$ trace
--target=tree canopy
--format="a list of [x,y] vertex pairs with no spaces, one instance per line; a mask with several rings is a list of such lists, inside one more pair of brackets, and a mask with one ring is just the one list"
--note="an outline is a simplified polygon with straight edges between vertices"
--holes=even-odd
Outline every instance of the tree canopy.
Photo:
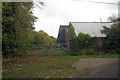
[[24,53],[25,51],[29,46],[35,44],[33,45],[40,44],[38,45],[47,44],[53,44],[55,40],[55,37],[53,41],[53,37],[51,38],[48,34],[43,31],[39,31],[39,32],[34,31],[35,27],[33,27],[34,23],[35,22],[37,18],[33,15],[32,10],[33,6],[33,2],[3,2],[2,5],[2,49],[3,47],[2,52],[4,56],[6,56],[10,54],[14,54],[13,55]]
[[[108,50],[117,50],[118,54],[120,52],[119,48],[120,50],[120,42],[119,44],[120,40],[120,19],[119,18],[115,20],[114,21],[113,25],[109,28],[104,26],[104,30],[102,30],[102,33],[106,34],[106,41],[104,41],[104,46],[106,49],[106,50],[110,51]],[[115,51],[115,52],[116,52],[117,51]]]
[[56,39],[52,36],[50,37],[47,33],[42,30],[41,30],[38,32],[34,31],[34,45],[40,45],[51,44],[55,44]]

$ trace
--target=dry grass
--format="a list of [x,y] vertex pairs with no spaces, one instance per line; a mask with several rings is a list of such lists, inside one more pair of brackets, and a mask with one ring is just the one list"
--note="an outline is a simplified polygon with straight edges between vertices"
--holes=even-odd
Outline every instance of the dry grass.
[[4,58],[3,61],[3,78],[66,78],[71,77],[79,73],[79,74],[85,72],[84,69],[82,72],[82,70],[80,71],[78,70],[74,67],[71,66],[77,61],[78,61],[79,57],[77,56],[41,56],[43,57],[39,56],[27,56],[29,57],[18,58],[20,57],[16,58],[6,58],[8,59]]

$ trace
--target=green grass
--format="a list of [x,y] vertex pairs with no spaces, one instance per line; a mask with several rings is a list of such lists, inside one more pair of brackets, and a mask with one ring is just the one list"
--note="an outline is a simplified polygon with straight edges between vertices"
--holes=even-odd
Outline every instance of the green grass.
[[102,57],[105,58],[103,57],[108,58],[118,58],[119,57],[120,59],[120,54],[105,54],[103,55],[95,55],[95,57]]
[[113,54],[97,55],[92,55],[76,56],[71,56],[67,53],[68,52],[61,49],[57,49],[53,50],[51,49],[48,50],[47,48],[47,51],[43,49],[40,50],[33,50],[29,51],[28,55],[30,56],[19,58],[21,57],[9,58],[3,58],[3,78],[70,78],[78,74],[82,74],[86,72],[88,70],[82,69],[84,70],[78,70],[74,67],[72,67],[73,64],[77,62],[80,58],[87,58],[91,57],[94,58],[98,57],[103,58],[103,57],[108,58],[115,58],[119,56],[117,54]]
[[58,48],[56,49],[42,49],[34,50],[34,49],[29,51],[28,55],[33,56],[37,56],[35,55],[40,56],[64,56],[69,55],[67,51],[66,51],[62,49]]
[[83,55],[77,56],[80,58],[120,58],[120,54],[101,54],[103,55],[97,54],[99,55]]
[[47,56],[51,56],[49,55],[56,56],[68,56],[69,55],[68,51],[66,51],[62,49],[58,49],[60,48],[56,49],[51,50],[53,51],[48,51],[47,54]]
[[74,67],[72,67],[72,63],[73,65],[77,60],[78,62],[79,57],[77,56],[50,56],[40,57],[34,56],[30,56],[26,58],[21,58],[17,59],[17,58],[11,61],[11,63],[8,63],[8,60],[10,61],[10,59],[4,59],[3,60],[3,70],[7,70],[3,72],[3,78],[66,78],[71,77],[77,74],[81,74],[85,72],[85,70],[81,70],[81,71],[78,70]]

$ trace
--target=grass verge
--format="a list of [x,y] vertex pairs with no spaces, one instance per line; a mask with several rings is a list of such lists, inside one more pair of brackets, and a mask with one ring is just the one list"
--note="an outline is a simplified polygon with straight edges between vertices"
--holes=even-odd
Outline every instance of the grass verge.
[[80,55],[77,57],[82,58],[120,58],[120,54],[100,54],[102,55],[99,54],[97,55]]
[[33,56],[28,56],[30,57],[22,58],[16,58],[10,62],[9,63],[10,59],[3,59],[3,78],[69,78],[77,74],[81,74],[85,72],[85,70],[82,70],[80,71],[73,67],[72,68],[72,64],[76,62],[77,60],[78,62],[79,57],[77,56],[47,56],[43,57]]
[[3,58],[3,64],[2,66],[3,70],[2,74],[3,78],[70,78],[78,74],[82,74],[86,72],[86,70],[82,69],[84,70],[78,70],[74,67],[72,67],[73,64],[77,62],[80,58],[86,58],[90,57],[94,58],[98,57],[107,58],[115,58],[120,57],[120,55],[116,54],[111,54],[99,55],[101,54],[97,55],[92,55],[76,56],[72,56],[68,55],[68,53],[66,51],[58,49],[54,50],[51,49],[47,51],[42,49],[43,50],[40,50],[28,51],[31,52],[27,54],[30,56],[25,57],[23,57],[19,58],[21,57],[9,58]]

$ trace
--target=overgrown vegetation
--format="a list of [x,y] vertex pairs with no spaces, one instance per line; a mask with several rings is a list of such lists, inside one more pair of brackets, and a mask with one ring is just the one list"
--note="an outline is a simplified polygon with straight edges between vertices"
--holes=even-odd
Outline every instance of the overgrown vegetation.
[[[3,78],[70,78],[78,74],[82,74],[86,72],[86,70],[85,69],[78,71],[80,70],[78,70],[74,67],[72,67],[72,64],[76,62],[77,60],[78,62],[79,56],[68,56],[70,55],[62,56],[50,56],[52,55],[46,56],[41,56],[43,57],[37,56],[40,54],[36,54],[36,56],[32,56],[19,58],[20,57],[10,58],[4,58],[3,61]],[[54,54],[57,55],[62,55],[60,54],[61,52],[66,54],[67,53],[63,50],[60,50]],[[30,54],[34,54],[34,52],[33,52]],[[47,54],[52,54],[50,53],[49,53]]]
[[79,33],[79,35],[77,36],[75,36],[74,26],[73,28],[72,24],[70,24],[71,38],[70,46],[71,44],[70,49],[71,47],[71,55],[85,55],[88,51],[89,47],[90,49],[91,42],[92,40],[90,35],[89,34]]
[[71,47],[70,45],[71,51],[71,55],[89,55],[93,54],[91,55],[100,54],[107,54],[107,53],[111,54],[120,53],[120,43],[119,45],[120,39],[120,19],[116,19],[118,20],[114,20],[114,24],[109,28],[104,26],[104,30],[100,31],[104,34],[106,34],[106,37],[92,37],[88,34],[81,33],[80,32],[78,36],[75,36],[74,26],[73,28],[72,24],[70,24],[71,38],[71,43],[70,41]]
[[[51,44],[51,45],[56,43],[56,39],[52,36],[50,36],[45,32],[41,30],[38,32],[34,31],[35,28],[33,26],[37,18],[35,16],[34,17],[32,12],[33,4],[32,2],[27,3],[25,2],[18,2],[20,3],[14,2],[6,2],[2,3],[2,52],[4,57],[3,58],[3,67],[2,71],[3,75],[3,78],[71,78],[72,76],[85,73],[87,71],[86,69],[78,70],[74,67],[71,66],[80,58],[97,57],[117,57],[120,55],[114,54],[110,54],[109,56],[109,53],[119,53],[120,51],[120,43],[119,45],[120,39],[120,21],[119,19],[115,21],[115,25],[114,23],[111,28],[106,28],[102,32],[107,35],[107,37],[103,39],[104,38],[99,38],[95,37],[93,38],[88,34],[81,33],[77,36],[76,37],[74,29],[72,25],[73,24],[70,24],[71,36],[70,48],[71,48],[70,55],[65,49],[53,48],[57,45],[49,46],[46,44]],[[72,55],[83,55],[81,56],[70,56]],[[27,52],[28,56],[22,56],[26,54]],[[45,48],[41,50],[41,46]],[[103,52],[107,53],[103,56]],[[91,54],[93,55],[91,57],[90,53]]]
[[[19,58],[21,57],[7,58],[3,58],[3,68],[2,70],[3,74],[3,78],[71,78],[79,74],[83,74],[87,72],[87,69],[77,70],[75,67],[71,66],[79,60],[79,59],[84,58],[97,58],[95,57],[104,58],[102,57],[107,58],[114,58],[118,57],[118,54],[113,54],[109,55],[111,54],[101,55],[88,55],[80,56],[76,56],[64,55],[67,54],[66,51],[59,49],[55,49],[53,52],[53,53],[50,51],[48,51],[49,56],[38,56],[41,54],[43,55],[43,53],[46,54],[46,51],[41,51],[35,52],[37,51],[33,51],[30,53],[29,51],[29,57],[23,57]],[[63,53],[62,55],[59,53]],[[120,55],[119,56],[120,58]]]
[[10,55],[14,56],[19,55],[24,55],[22,54],[26,53],[27,48],[32,45],[41,45],[50,44],[54,44],[56,39],[55,38],[51,36],[51,37],[46,33],[44,31],[40,31],[38,32],[34,31],[35,27],[33,27],[34,23],[35,22],[37,18],[35,16],[34,17],[32,12],[33,4],[32,2],[27,3],[29,2],[9,2],[11,3],[7,2],[3,2],[5,3],[2,3],[2,48],[3,46],[2,50],[3,56],[10,56]]
[[[118,19],[114,20],[114,24],[110,28],[108,28],[104,26],[104,30],[101,32],[107,35],[106,37],[106,39],[104,39],[104,44],[103,44],[103,48],[105,52],[111,52],[111,53],[120,53],[120,18],[118,18]],[[105,41],[106,40],[106,41]]]
[[32,2],[28,3],[24,3],[10,2],[11,3],[7,2],[3,2],[5,3],[2,3],[2,40],[3,54],[4,56],[8,55],[12,53],[18,54],[23,51],[24,48],[25,50],[26,46],[29,46],[33,40],[32,30],[34,29],[33,25],[35,20],[36,20],[36,17],[32,15],[32,11],[30,11],[33,5]]
[[36,49],[36,50],[34,49],[30,49],[28,52],[28,56],[44,56],[42,57],[47,56],[68,56],[69,55],[68,51],[63,50],[65,49],[59,48],[51,48],[49,49],[45,48],[47,49],[44,48],[42,49]]

